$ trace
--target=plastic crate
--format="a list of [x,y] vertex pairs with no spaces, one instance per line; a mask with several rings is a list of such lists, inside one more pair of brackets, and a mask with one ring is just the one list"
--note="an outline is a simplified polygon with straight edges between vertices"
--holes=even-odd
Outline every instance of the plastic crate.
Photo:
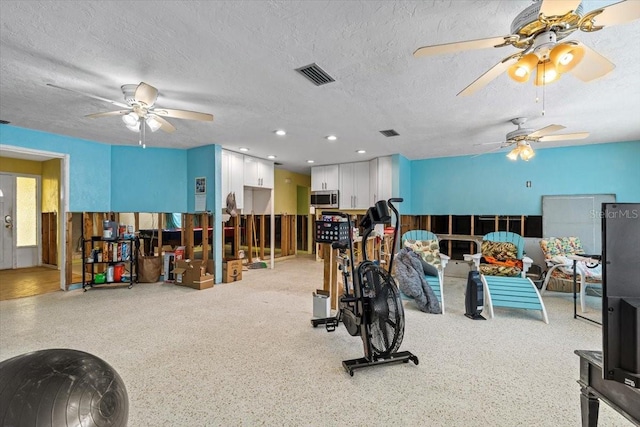
[[315,237],[317,243],[330,243],[342,240],[349,239],[349,231],[348,222],[344,221],[339,222],[335,221],[327,221],[317,220],[315,223]]

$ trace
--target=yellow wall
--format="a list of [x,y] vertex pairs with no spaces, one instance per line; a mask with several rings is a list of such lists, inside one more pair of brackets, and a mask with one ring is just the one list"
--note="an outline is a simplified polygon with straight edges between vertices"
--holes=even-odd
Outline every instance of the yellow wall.
[[307,215],[309,212],[298,212],[298,202],[297,198],[298,192],[298,186],[307,187],[311,188],[311,176],[296,173],[281,169],[275,169],[274,180],[275,178],[274,189],[274,196],[275,200],[274,209],[275,214],[287,214],[291,215],[298,214]]
[[60,159],[53,159],[41,163],[42,167],[42,212],[54,212],[59,213],[59,208],[58,208],[60,196]]
[[42,163],[38,161],[34,161],[4,157],[0,157],[0,171],[10,173],[21,174],[42,175]]

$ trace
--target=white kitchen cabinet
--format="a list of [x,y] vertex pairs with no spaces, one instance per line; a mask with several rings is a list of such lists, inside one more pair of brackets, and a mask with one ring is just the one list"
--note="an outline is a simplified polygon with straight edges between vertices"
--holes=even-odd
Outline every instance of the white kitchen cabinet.
[[226,208],[226,200],[229,193],[234,191],[236,200],[236,206],[239,210],[243,208],[244,190],[244,162],[243,155],[222,149],[222,154],[221,158],[222,162],[221,185],[221,192],[222,206]]
[[274,184],[274,167],[273,162],[271,162],[249,156],[244,156],[244,185],[250,187],[269,188],[273,188]]
[[387,200],[392,197],[392,163],[391,156],[385,156],[374,159],[369,162],[370,180],[370,204],[372,205],[381,200]]
[[340,209],[367,209],[370,205],[370,187],[369,162],[357,162],[353,163],[339,164],[340,188],[339,186]]
[[316,166],[311,168],[311,191],[335,190],[339,190],[339,165],[328,165],[326,166]]

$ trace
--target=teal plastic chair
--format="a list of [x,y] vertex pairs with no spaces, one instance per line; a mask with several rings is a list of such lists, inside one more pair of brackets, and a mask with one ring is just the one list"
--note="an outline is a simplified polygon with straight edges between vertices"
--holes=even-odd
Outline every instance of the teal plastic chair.
[[[444,277],[444,270],[449,260],[449,256],[439,253],[440,261],[440,266],[438,267],[438,277],[434,276],[424,275],[425,279],[434,292],[440,303],[443,315],[445,313],[445,309],[443,289]],[[438,242],[437,236],[432,232],[424,230],[412,230],[403,234],[401,239],[402,243],[402,247],[405,247],[405,242],[408,240],[416,240],[425,241],[434,240]]]
[[[494,317],[494,306],[516,309],[540,310],[545,323],[549,324],[547,313],[539,291],[531,279],[526,277],[526,273],[533,261],[528,257],[524,255],[525,242],[522,236],[515,233],[502,231],[489,233],[483,237],[483,241],[510,242],[517,247],[517,258],[523,261],[523,268],[520,277],[491,276],[483,274],[479,274],[484,285],[485,303],[489,310],[490,318]],[[475,267],[479,272],[482,253],[464,256],[465,261],[472,261]]]

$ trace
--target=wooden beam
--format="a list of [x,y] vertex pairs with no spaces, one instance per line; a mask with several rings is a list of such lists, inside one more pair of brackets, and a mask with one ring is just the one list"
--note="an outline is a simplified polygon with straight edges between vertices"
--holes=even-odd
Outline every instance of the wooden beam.
[[65,241],[65,251],[66,253],[64,269],[65,283],[65,289],[68,290],[73,280],[72,276],[73,270],[72,262],[73,260],[73,248],[72,217],[72,213],[67,212],[65,220],[66,220]]
[[[448,218],[448,223],[449,221],[448,228],[448,234],[453,234],[453,230],[452,219],[453,215],[449,215]],[[448,255],[451,259],[452,255],[452,242],[450,239],[448,242]]]
[[[181,233],[183,245],[185,246],[185,255],[186,259],[194,260],[194,215],[189,213],[183,214],[182,231]],[[202,231],[203,235],[205,232],[203,229]]]
[[239,259],[239,253],[241,229],[240,227],[241,217],[242,216],[238,215],[234,218],[234,249],[233,258],[235,259]]
[[260,255],[260,259],[263,260],[265,259],[265,250],[264,252],[265,244],[265,226],[266,222],[265,219],[265,215],[260,215],[260,240],[259,245],[260,249],[259,251]]
[[255,227],[254,220],[254,214],[248,214],[247,217],[246,232],[247,250],[248,254],[246,254],[249,263],[253,263],[253,246],[254,242],[253,240],[253,236],[255,232],[254,227]]
[[[162,231],[164,227],[164,223],[165,215],[164,213],[158,213],[158,230],[157,234],[158,256],[162,257],[163,255],[162,247],[163,247]],[[152,253],[151,255],[155,255],[155,254],[152,247],[151,249]]]
[[494,231],[499,231],[499,217],[497,214],[494,218]]
[[202,237],[202,259],[206,261],[208,259],[209,245],[208,231],[209,225],[209,217],[208,213],[202,213],[200,218],[200,224],[202,228],[203,232]]
[[523,215],[521,215],[521,216],[520,235],[523,237],[524,237],[525,231],[525,216]]
[[431,229],[432,225],[431,224],[431,215],[427,215],[427,225],[426,230],[428,231],[432,231]]
[[134,231],[138,231],[139,229],[139,222],[140,224],[139,218],[139,214],[140,213],[136,212],[134,214]]
[[281,248],[281,256],[286,256],[288,253],[288,217],[286,214],[282,214],[280,224],[281,231],[280,232],[281,236],[281,240],[280,244]]
[[[471,235],[475,235],[475,216],[473,215],[471,215],[470,234]],[[473,254],[478,253],[474,251],[474,244],[472,241],[470,244],[470,254]]]

